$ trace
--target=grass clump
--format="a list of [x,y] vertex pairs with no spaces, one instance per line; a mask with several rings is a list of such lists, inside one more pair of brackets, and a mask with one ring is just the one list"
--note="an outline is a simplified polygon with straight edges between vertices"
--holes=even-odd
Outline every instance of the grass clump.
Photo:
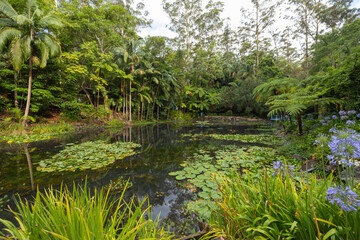
[[[131,240],[138,239],[172,239],[164,229],[158,227],[158,221],[151,220],[151,212],[150,207],[146,207],[147,200],[145,199],[137,205],[133,199],[128,202],[123,201],[124,190],[118,200],[114,201],[109,198],[109,192],[95,190],[93,195],[85,188],[74,187],[72,191],[67,188],[56,190],[50,189],[42,193],[38,192],[33,203],[20,199],[17,203],[18,212],[12,211],[21,227],[17,228],[13,223],[0,219],[0,220],[6,227],[5,231],[13,238],[20,240],[36,239],[49,240],[72,240],[76,239],[97,240],[102,239],[106,240],[127,239]],[[10,239],[3,235],[0,239]]]

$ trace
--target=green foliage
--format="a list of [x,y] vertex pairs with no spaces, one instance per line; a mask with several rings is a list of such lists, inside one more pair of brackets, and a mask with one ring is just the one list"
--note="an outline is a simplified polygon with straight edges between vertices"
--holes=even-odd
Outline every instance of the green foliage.
[[191,121],[193,118],[193,114],[189,113],[185,113],[179,110],[175,110],[170,112],[170,119],[172,119],[180,122]]
[[190,211],[194,211],[198,213],[201,219],[206,219],[210,216],[211,210],[215,205],[213,201],[217,202],[220,198],[220,194],[218,186],[222,180],[221,179],[226,176],[232,171],[237,171],[240,169],[247,169],[247,171],[257,172],[265,165],[269,165],[274,161],[287,161],[283,156],[275,155],[275,151],[270,148],[253,147],[247,148],[241,148],[234,146],[229,146],[222,150],[215,151],[215,156],[213,157],[204,151],[200,151],[199,154],[195,154],[188,160],[182,164],[183,170],[169,173],[180,181],[186,180],[189,184],[188,188],[192,188],[194,192],[197,191],[198,200],[189,203],[188,207]]
[[60,135],[58,134],[60,133],[38,133],[40,134],[21,135],[1,135],[0,137],[0,141],[4,141],[10,144],[14,143],[21,144],[25,143],[34,142],[52,139],[53,138]]
[[[9,112],[11,115],[12,116],[8,118],[4,121],[15,122],[20,125],[22,120],[25,118],[22,115],[22,114],[21,110],[17,108],[12,108],[14,109],[10,109]],[[31,117],[32,116],[27,116],[27,119],[32,120],[30,121],[35,122],[35,118]]]
[[235,172],[228,175],[228,178],[223,178],[221,186],[221,200],[216,202],[216,206],[210,217],[210,226],[214,228],[215,235],[223,236],[228,239],[276,239],[280,238],[289,239],[358,239],[360,232],[358,229],[359,220],[360,216],[358,212],[347,212],[343,211],[337,206],[325,199],[327,186],[331,185],[331,179],[325,181],[317,180],[317,176],[311,176],[293,177],[288,174],[283,174],[269,175],[265,170],[265,174],[248,173],[244,175],[240,175]]
[[38,125],[34,125],[30,127],[30,132],[35,134],[52,133],[60,134],[64,133],[68,133],[74,131],[74,127],[72,124],[62,121],[61,122],[52,124]]
[[9,100],[3,96],[0,95],[0,112],[2,112],[6,110],[8,108]]
[[283,154],[288,156],[291,157],[295,155],[301,156],[304,160],[310,159],[315,152],[315,148],[313,144],[315,141],[316,137],[308,134],[306,135],[294,137],[292,139],[288,139],[289,142],[288,142],[284,145],[277,148],[280,154]]
[[141,146],[131,142],[123,142],[107,143],[103,141],[97,141],[95,142],[86,142],[76,145],[71,144],[57,154],[51,158],[46,160],[40,161],[37,169],[44,172],[65,171],[72,171],[90,169],[98,169],[113,163],[117,160],[120,160],[128,156],[134,155],[136,152],[132,149]]
[[125,123],[124,125],[124,122],[120,121],[117,119],[114,118],[112,119],[111,120],[106,122],[106,124],[110,127],[114,127],[118,128],[120,127],[124,127]]
[[252,135],[232,134],[227,134],[223,135],[215,134],[208,134],[210,135],[205,135],[216,139],[227,140],[236,141],[240,141],[246,143],[259,143],[273,145],[279,145],[283,144],[283,140],[280,138],[276,136],[272,135]]
[[[18,212],[12,211],[20,227],[18,228],[12,223],[6,220],[0,219],[0,220],[6,227],[5,231],[12,237],[20,240],[35,239],[59,239],[66,240],[82,238],[91,239],[129,239],[133,240],[138,239],[170,239],[173,237],[161,228],[158,228],[158,220],[152,220],[150,207],[148,207],[146,198],[137,204],[133,198],[128,202],[123,201],[124,190],[119,198],[114,201],[109,198],[109,192],[95,190],[94,195],[90,194],[85,185],[84,189],[74,186],[72,191],[67,188],[58,191],[51,189],[47,190],[43,193],[38,191],[33,203],[19,199],[17,203]],[[1,236],[2,239],[9,239],[5,236]]]
[[70,120],[75,121],[79,120],[80,119],[80,115],[81,111],[80,107],[78,103],[74,101],[71,102],[67,101],[68,102],[64,102],[60,105],[61,111],[64,117]]

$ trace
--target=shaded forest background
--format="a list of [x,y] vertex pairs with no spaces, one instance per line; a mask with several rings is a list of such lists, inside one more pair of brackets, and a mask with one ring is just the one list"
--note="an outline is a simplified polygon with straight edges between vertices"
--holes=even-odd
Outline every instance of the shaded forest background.
[[[146,17],[146,6],[128,1],[110,1],[104,0],[78,1],[74,0],[54,2],[46,0],[31,1],[9,0],[14,11],[7,10],[5,1],[1,0],[0,25],[0,112],[6,112],[16,108],[26,112],[26,102],[30,104],[28,114],[34,118],[45,117],[58,113],[71,120],[78,120],[85,116],[116,117],[125,120],[142,120],[180,118],[188,115],[197,116],[201,114],[261,116],[285,114],[298,117],[309,111],[319,113],[342,109],[359,109],[360,71],[360,27],[359,10],[351,7],[352,0],[292,0],[279,2],[264,0],[252,0],[253,8],[249,10],[239,9],[239,14],[243,14],[243,21],[238,29],[231,29],[220,16],[224,4],[220,1],[207,1],[185,0],[163,1],[163,8],[171,20],[170,28],[178,35],[174,39],[153,36],[143,39],[138,36],[139,29],[150,26],[151,22]],[[273,30],[280,9],[286,9],[292,13],[285,17],[290,24],[285,29]],[[329,103],[337,103],[327,108]],[[301,46],[295,45],[300,40]]]

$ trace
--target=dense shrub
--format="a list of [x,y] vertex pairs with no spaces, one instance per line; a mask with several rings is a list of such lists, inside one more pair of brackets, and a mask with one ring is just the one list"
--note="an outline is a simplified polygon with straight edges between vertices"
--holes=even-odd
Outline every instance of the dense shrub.
[[61,111],[64,117],[70,120],[75,121],[79,120],[80,119],[80,115],[81,111],[80,107],[78,103],[74,101],[66,101],[60,105],[61,109]]

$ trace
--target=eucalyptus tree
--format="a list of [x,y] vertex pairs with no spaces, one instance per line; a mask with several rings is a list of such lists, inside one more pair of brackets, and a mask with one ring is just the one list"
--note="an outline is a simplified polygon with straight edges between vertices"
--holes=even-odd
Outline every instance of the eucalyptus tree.
[[186,50],[185,61],[185,71],[187,69],[191,55],[191,49],[193,48],[194,40],[196,33],[197,22],[200,14],[202,13],[202,0],[174,0],[176,1],[163,0],[163,8],[170,18],[171,24],[170,29],[178,34],[176,40],[178,47]]
[[242,28],[248,31],[253,33],[253,38],[255,39],[256,49],[256,55],[255,66],[258,67],[260,60],[260,49],[261,35],[264,34],[266,29],[274,23],[274,19],[276,12],[275,10],[279,3],[268,0],[251,0],[253,7],[250,11],[243,8],[241,10],[242,15],[243,13],[244,19],[242,23]]
[[324,10],[325,6],[322,0],[290,0],[290,3],[294,5],[293,9],[296,14],[292,18],[295,24],[296,28],[294,34],[298,36],[302,35],[304,40],[302,45],[304,50],[304,68],[307,75],[309,74],[311,60],[311,56],[310,52],[312,43],[317,43],[318,36],[319,36],[323,27],[322,14]]
[[211,0],[207,2],[203,11],[199,13],[199,15],[196,20],[196,36],[195,36],[197,48],[201,48],[208,49],[212,43],[219,41],[221,33],[220,32],[223,26],[224,19],[220,18],[224,8],[224,3],[220,1],[215,1]]
[[25,125],[29,113],[31,96],[32,80],[32,70],[34,65],[39,66],[42,68],[46,67],[49,57],[53,57],[59,55],[61,50],[59,42],[55,38],[53,30],[60,28],[64,25],[61,20],[54,12],[44,12],[36,6],[36,0],[26,0],[26,11],[20,14],[5,0],[0,0],[0,11],[4,17],[0,18],[0,24],[1,28],[0,33],[0,53],[6,48],[8,53],[8,56],[15,70],[19,71],[22,67],[25,61],[28,61],[29,73],[27,99],[24,117],[22,124]]
[[321,13],[321,20],[326,23],[326,25],[332,29],[332,30],[339,29],[346,24],[349,24],[353,22],[360,14],[360,9],[352,7],[352,5],[354,1],[352,0],[330,0],[329,2],[330,6],[326,7]]

